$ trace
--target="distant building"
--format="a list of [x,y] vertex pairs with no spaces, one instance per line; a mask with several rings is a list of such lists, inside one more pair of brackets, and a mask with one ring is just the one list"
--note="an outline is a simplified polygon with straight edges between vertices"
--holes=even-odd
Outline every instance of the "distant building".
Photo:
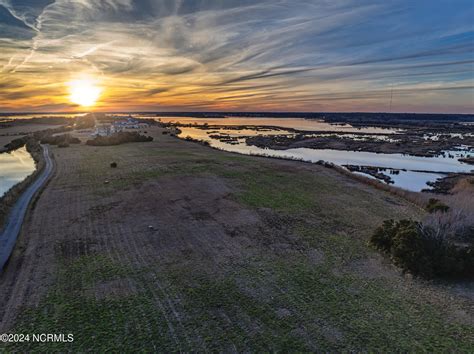
[[110,123],[100,123],[96,125],[94,132],[91,136],[107,136],[116,133],[128,130],[137,129],[144,129],[150,126],[146,123],[142,123],[136,120],[129,116],[130,117],[117,119]]
[[107,136],[113,133],[113,129],[111,124],[106,124],[102,123],[104,124],[96,124],[95,130],[94,131],[92,135],[95,136]]
[[115,132],[124,131],[124,130],[133,129],[140,129],[147,128],[149,125],[145,123],[141,123],[131,117],[126,118],[128,119],[117,120],[113,122],[113,128]]

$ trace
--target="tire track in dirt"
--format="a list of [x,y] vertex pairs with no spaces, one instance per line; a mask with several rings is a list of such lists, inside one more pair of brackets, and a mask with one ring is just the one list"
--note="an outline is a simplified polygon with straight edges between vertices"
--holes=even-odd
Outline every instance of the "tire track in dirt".
[[[191,249],[200,254],[212,264],[211,272],[216,272],[221,265],[219,263],[220,257],[216,257],[215,252],[219,252],[219,247],[215,246],[225,233],[221,225],[214,225],[214,227],[210,227],[202,224],[206,221],[189,219],[185,222],[188,228],[182,229],[179,227],[180,223],[180,218],[187,214],[204,214],[208,215],[204,208],[199,205],[193,205],[193,198],[184,198],[173,199],[173,201],[180,201],[179,205],[175,206],[180,210],[160,210],[159,216],[160,222],[157,227],[157,232],[160,238],[172,238],[174,243],[174,248],[182,249],[184,244],[184,249]],[[158,288],[162,291],[170,309],[180,323],[182,318],[176,309],[170,295],[166,291],[159,283],[157,272],[152,274]],[[170,236],[168,227],[167,232],[162,233],[161,226],[167,223],[175,226]],[[155,246],[151,248],[153,251],[150,257],[162,253],[163,249],[157,248]],[[168,200],[159,196],[155,196],[163,201],[165,205],[169,205]],[[196,194],[204,193],[204,195],[209,194],[207,189]],[[142,249],[150,249],[149,247],[145,248],[144,245],[136,247]],[[206,348],[204,343],[200,341],[200,347]],[[211,225],[215,223],[215,220],[210,220]],[[194,332],[194,338],[200,338]],[[157,190],[166,190],[166,188],[160,188]],[[205,230],[202,234],[199,230]],[[214,198],[215,201],[221,198]],[[198,179],[196,184],[200,184]],[[214,208],[213,203],[210,208]],[[235,343],[231,344],[235,347]],[[140,238],[133,238],[137,240]]]
[[[98,238],[103,238],[103,246],[100,250],[102,254],[106,254],[109,258],[118,264],[126,266],[130,265],[133,269],[141,269],[149,265],[143,258],[138,256],[141,252],[136,243],[131,241],[137,238],[129,236],[134,234],[129,230],[124,230],[114,222],[107,222],[107,218],[114,218],[107,211],[95,218],[97,222],[91,223],[85,221],[83,231]],[[154,298],[160,308],[163,315],[167,322],[169,330],[177,345],[179,345],[179,341],[176,336],[174,328],[160,297],[156,295],[151,287],[147,287],[147,290],[152,292]],[[102,294],[95,295],[97,299],[113,295],[119,296],[117,290],[102,288]],[[100,207],[105,202],[94,196],[92,204]],[[142,319],[146,320],[145,310],[141,306]],[[138,325],[147,326],[147,330],[152,338],[149,326],[144,322]],[[103,235],[109,235],[104,238]],[[131,284],[129,279],[127,283]],[[97,264],[97,268],[101,265]]]
[[[186,220],[188,226],[184,228],[179,227],[179,219],[184,212],[189,217],[193,210],[198,211],[203,208],[199,205],[193,205],[190,198],[182,204],[176,207],[180,210],[164,210],[156,211],[142,210],[141,214],[159,215],[152,221],[141,221],[138,226],[131,227],[132,223],[122,219],[118,220],[114,213],[123,215],[122,210],[112,211],[101,216],[110,222],[106,223],[99,222],[103,227],[97,233],[114,236],[108,238],[107,244],[108,254],[121,264],[132,264],[133,268],[140,269],[153,267],[154,261],[163,261],[168,258],[177,256],[175,251],[172,255],[166,254],[170,249],[166,239],[173,241],[172,251],[183,249],[192,249],[196,252],[204,255],[205,259],[209,260],[212,265],[210,271],[217,272],[223,257],[217,257],[217,253],[221,252],[216,245],[225,233],[222,225],[210,227],[206,223],[215,224],[215,220],[206,221],[198,220]],[[190,347],[191,341],[183,322],[180,312],[176,307],[174,297],[168,293],[165,286],[161,286],[160,273],[151,270],[147,273],[151,280],[144,281],[147,290],[155,300],[165,317],[176,341],[178,335],[184,337],[186,344]],[[154,223],[156,231],[151,233],[146,226]],[[131,211],[127,211],[135,220],[138,216]],[[208,194],[205,188],[197,194]],[[172,225],[177,225],[177,227],[167,228],[165,224]],[[192,333],[192,338],[200,338],[196,333]],[[206,349],[204,343],[200,341],[199,346]],[[122,195],[123,200],[128,200],[128,195]],[[130,203],[122,203],[121,206],[125,207]],[[177,323],[179,330],[175,328],[173,323]],[[167,205],[166,197],[162,202]],[[195,184],[203,182],[198,179]],[[177,198],[182,201],[187,198]],[[158,198],[161,196],[153,196],[152,198]],[[222,198],[213,198],[214,201]],[[140,205],[135,208],[140,209]],[[203,228],[202,232],[198,231]],[[166,188],[158,188],[162,190]],[[173,320],[168,316],[172,316]]]
[[[120,245],[121,243],[126,242],[126,237],[125,239],[124,234],[117,225],[110,223],[112,224],[106,224],[103,231],[105,234],[113,236],[109,238],[109,242],[106,243],[106,251],[111,259],[112,259],[119,264],[124,265],[129,265],[135,269],[139,269],[143,266],[134,261],[130,247],[125,248]],[[138,326],[143,326],[147,328],[141,331],[148,333],[149,338],[153,338],[149,323],[145,322],[148,317],[143,304],[139,309],[141,315],[142,321],[138,322]],[[130,279],[128,279],[129,290],[133,288],[133,286]]]
[[[147,267],[151,264],[146,261],[142,254],[143,250],[148,249],[142,245],[142,247],[138,247],[136,240],[140,238],[134,235],[134,233],[130,230],[123,232],[121,229],[113,230],[110,223],[109,226],[108,234],[115,235],[120,235],[120,239],[121,241],[128,251],[123,248],[116,253],[119,257],[117,261],[126,263],[134,263],[134,269],[142,269]],[[167,311],[165,306],[162,301],[162,297],[158,296],[158,295],[151,285],[147,285],[145,290],[153,296],[154,301],[160,310],[166,322],[171,335],[176,344],[180,349],[178,350],[183,350],[176,331]],[[123,254],[127,255],[124,257]],[[125,262],[125,257],[127,258]]]

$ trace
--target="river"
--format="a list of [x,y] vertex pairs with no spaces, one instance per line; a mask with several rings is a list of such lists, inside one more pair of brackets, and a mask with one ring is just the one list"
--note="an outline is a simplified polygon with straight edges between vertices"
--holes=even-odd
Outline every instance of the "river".
[[0,197],[4,195],[12,186],[22,181],[35,170],[35,161],[25,147],[21,148],[9,153],[0,153]]
[[[372,127],[357,128],[348,124],[340,125],[335,125],[316,120],[273,118],[215,118],[209,119],[178,117],[166,117],[159,120],[163,122],[179,122],[183,124],[206,123],[214,126],[207,129],[200,129],[193,127],[180,127],[181,132],[180,137],[184,138],[188,136],[195,139],[208,141],[212,147],[228,151],[251,155],[261,155],[273,157],[283,157],[307,161],[316,162],[321,160],[339,165],[373,166],[390,169],[398,169],[395,174],[389,173],[394,185],[407,190],[418,191],[429,188],[426,182],[433,182],[451,172],[472,172],[474,166],[458,161],[459,158],[468,156],[473,153],[472,149],[453,151],[446,151],[445,156],[429,157],[422,157],[403,154],[393,154],[358,151],[301,148],[282,150],[265,149],[247,145],[243,137],[258,135],[292,135],[291,131],[272,129],[261,131],[250,129],[227,129],[223,126],[264,126],[296,129],[310,131],[327,131],[345,133],[358,132],[356,133],[378,134],[382,137],[396,136],[398,130]],[[237,141],[230,144],[211,137],[215,134],[225,134],[231,137],[238,137]]]

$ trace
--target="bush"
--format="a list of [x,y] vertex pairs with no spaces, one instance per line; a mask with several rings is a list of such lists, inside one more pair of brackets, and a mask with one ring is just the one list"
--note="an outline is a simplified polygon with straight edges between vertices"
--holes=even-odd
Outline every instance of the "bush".
[[408,220],[403,220],[395,227],[394,236],[390,250],[391,257],[394,263],[405,271],[408,271],[416,275],[420,275],[428,277],[432,277],[431,263],[424,253],[425,253],[425,249],[423,239],[419,230],[420,225],[418,223]]
[[430,198],[426,206],[426,210],[430,213],[439,212],[437,211],[445,213],[446,212],[449,210],[449,206],[448,206],[444,204],[439,200],[435,198]]
[[106,136],[98,136],[95,138],[86,142],[87,145],[98,146],[105,146],[118,145],[131,142],[146,142],[153,141],[153,137],[141,135],[136,132],[121,132]]
[[193,138],[190,136],[186,136],[185,139],[186,141],[199,143],[205,146],[210,146],[210,143],[209,142],[205,140],[201,140]]
[[117,168],[117,163],[116,162],[112,162],[110,165],[111,168]]
[[19,138],[13,140],[9,143],[5,145],[4,146],[7,152],[8,151],[13,151],[19,148],[20,148],[26,144],[29,138],[30,137],[27,136]]
[[394,238],[398,229],[398,225],[392,220],[385,220],[381,227],[377,228],[369,242],[380,250],[386,253],[390,252]]
[[70,143],[71,144],[78,144],[81,142],[80,139],[73,137],[69,134],[64,134],[60,135],[56,135],[56,136],[51,135],[47,135],[41,138],[41,143],[44,144],[57,145],[60,147],[68,147]]
[[420,223],[412,220],[401,220],[397,222],[391,220],[382,222],[384,223],[376,229],[369,242],[375,248],[390,256],[393,262],[404,271],[427,278],[440,277],[472,277],[474,274],[474,248],[472,244],[467,246],[456,244],[433,228],[429,226],[424,226]]

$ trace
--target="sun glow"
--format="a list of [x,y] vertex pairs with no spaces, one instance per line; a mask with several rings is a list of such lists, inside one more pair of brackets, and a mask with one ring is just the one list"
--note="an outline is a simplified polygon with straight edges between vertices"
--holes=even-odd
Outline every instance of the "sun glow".
[[96,84],[94,80],[90,79],[80,79],[69,82],[69,90],[70,94],[69,98],[71,102],[86,107],[93,106],[97,101],[100,96],[102,89]]

